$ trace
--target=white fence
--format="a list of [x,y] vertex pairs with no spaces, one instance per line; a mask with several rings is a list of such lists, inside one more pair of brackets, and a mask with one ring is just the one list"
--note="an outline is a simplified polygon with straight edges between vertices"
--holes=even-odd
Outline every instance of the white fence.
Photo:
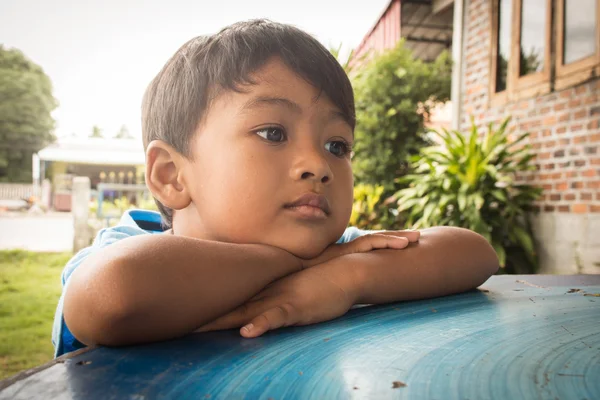
[[0,200],[16,200],[27,199],[32,196],[36,195],[36,189],[33,184],[20,184],[4,183],[0,183]]

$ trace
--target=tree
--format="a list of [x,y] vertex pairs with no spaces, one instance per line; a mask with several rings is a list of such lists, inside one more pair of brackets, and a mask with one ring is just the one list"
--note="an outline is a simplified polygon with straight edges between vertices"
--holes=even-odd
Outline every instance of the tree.
[[408,156],[417,153],[419,148],[427,143],[423,135],[425,131],[424,124],[429,115],[430,109],[436,102],[446,102],[450,96],[451,60],[447,52],[442,53],[435,62],[425,62],[414,58],[411,51],[404,46],[405,42],[401,41],[394,49],[373,58],[354,73],[352,79],[355,93],[356,117],[355,142],[353,164],[356,182],[384,186],[387,193],[395,189],[395,180],[404,174],[408,165]]
[[8,49],[0,44],[0,182],[31,182],[32,155],[56,139],[53,133],[55,122],[51,114],[58,104],[52,93],[52,83],[41,67],[30,60],[20,51],[16,49]]
[[130,133],[128,129],[125,125],[122,125],[115,137],[117,139],[132,139],[133,137]]
[[95,124],[92,128],[92,132],[89,137],[92,138],[103,138],[103,134],[101,129],[96,125]]

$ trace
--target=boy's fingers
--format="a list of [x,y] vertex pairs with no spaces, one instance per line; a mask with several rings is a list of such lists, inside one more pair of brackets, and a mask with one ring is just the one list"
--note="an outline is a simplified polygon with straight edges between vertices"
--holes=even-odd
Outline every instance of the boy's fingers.
[[396,249],[402,249],[408,246],[409,240],[405,237],[390,235],[386,235],[381,233],[377,233],[364,236],[359,238],[354,241],[349,243],[349,247],[353,250],[352,253],[357,252],[368,252],[372,250],[389,248]]
[[408,246],[408,244],[418,242],[420,235],[420,231],[404,230],[402,231],[383,231],[369,234],[359,237],[352,241],[342,244],[332,245],[316,258],[308,260],[303,260],[303,268],[306,268],[323,263],[335,258],[354,253],[368,252],[377,249],[402,249]]
[[389,236],[404,237],[408,239],[410,243],[415,242],[419,240],[421,232],[417,230],[401,230],[397,231],[386,231],[381,233]]
[[235,328],[240,326],[248,321],[248,314],[249,310],[246,302],[239,307],[227,314],[218,318],[215,320],[199,328],[194,332],[202,332]]
[[293,324],[292,320],[295,313],[293,307],[288,304],[284,304],[270,309],[253,319],[251,322],[240,329],[240,333],[243,337],[250,338],[258,337],[268,331]]

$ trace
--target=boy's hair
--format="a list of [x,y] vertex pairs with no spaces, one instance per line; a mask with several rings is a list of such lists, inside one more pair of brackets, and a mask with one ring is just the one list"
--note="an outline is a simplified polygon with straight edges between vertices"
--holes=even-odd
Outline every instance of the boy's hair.
[[[325,94],[341,112],[354,130],[355,114],[353,92],[349,79],[333,55],[313,37],[295,27],[266,20],[252,20],[231,25],[214,35],[197,37],[187,42],[176,52],[150,84],[145,94],[142,107],[142,126],[144,150],[152,140],[163,140],[187,158],[191,158],[190,144],[194,133],[214,98],[223,90],[243,91],[242,85],[254,83],[250,75],[261,67],[272,57],[277,56],[292,70]],[[155,199],[162,216],[164,226],[168,228],[172,226],[173,211]]]

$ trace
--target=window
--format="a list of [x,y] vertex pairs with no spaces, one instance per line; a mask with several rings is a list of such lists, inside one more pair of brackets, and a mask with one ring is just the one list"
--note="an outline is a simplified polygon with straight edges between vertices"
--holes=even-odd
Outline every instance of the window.
[[527,0],[521,2],[520,13],[519,17],[520,21],[518,54],[519,60],[519,75],[520,77],[543,72],[546,68],[546,49],[550,47],[546,45],[547,34],[546,36],[549,25],[549,15],[548,11],[550,8],[547,0]]
[[493,10],[492,29],[492,63],[490,85],[491,98],[495,102],[504,103],[507,99],[507,95],[511,80],[510,75],[511,44],[513,20],[512,18],[513,4],[513,0],[494,0],[492,3]]
[[550,73],[551,65],[550,54],[551,20],[552,0],[513,0],[513,11],[515,24],[513,28],[511,41],[512,57],[513,61],[510,66],[513,70],[512,76],[514,80],[510,97],[516,99],[536,96],[550,91]]
[[586,80],[591,76],[600,76],[600,0],[558,0],[557,9],[557,44],[556,67],[556,79],[555,88],[560,89],[577,84]]
[[492,104],[532,97],[549,92],[553,87],[558,90],[584,81],[593,76],[600,76],[600,0],[492,0],[492,39],[490,97]]
[[511,53],[512,5],[513,0],[498,0],[497,5],[496,12],[493,23],[495,36],[493,34],[493,56],[494,58],[491,83],[491,93],[501,93],[506,91],[508,83],[508,67]]

